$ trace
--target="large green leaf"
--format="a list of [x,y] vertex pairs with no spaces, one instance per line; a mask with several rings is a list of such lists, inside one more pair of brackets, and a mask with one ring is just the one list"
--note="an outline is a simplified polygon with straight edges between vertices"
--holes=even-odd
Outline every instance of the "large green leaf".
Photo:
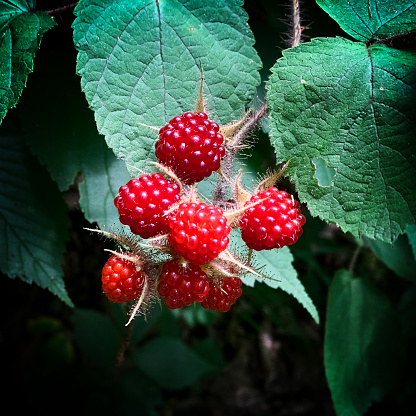
[[357,416],[363,414],[373,400],[380,400],[387,391],[392,387],[399,376],[403,351],[401,345],[401,336],[399,320],[386,295],[380,291],[368,280],[360,278],[352,278],[349,272],[341,269],[335,276],[330,288],[328,301],[324,347],[325,369],[335,408],[338,416]]
[[69,221],[67,215],[67,210],[59,192],[42,167],[33,157],[25,145],[23,138],[19,136],[2,136],[0,140],[0,240],[0,248],[1,254],[0,265],[2,272],[12,277],[19,277],[28,283],[34,283],[49,290],[68,304],[72,305],[66,291],[62,276],[63,253],[65,249],[65,242],[68,238]]
[[143,168],[146,162],[154,159],[154,142],[158,133],[137,124],[142,123],[153,126],[160,126],[166,123],[171,117],[195,108],[198,95],[201,63],[205,76],[205,98],[211,117],[222,124],[242,116],[246,102],[253,96],[260,81],[258,71],[261,65],[253,46],[254,40],[247,23],[247,16],[243,9],[241,0],[206,2],[202,7],[200,1],[174,0],[165,1],[95,0],[84,0],[79,2],[75,10],[77,17],[74,23],[74,42],[78,50],[77,71],[81,77],[81,86],[94,113],[99,132],[105,135],[108,144],[118,156],[137,168]]
[[[381,45],[367,46],[340,38],[328,39],[317,38],[310,42],[285,51],[272,69],[273,73],[268,83],[268,101],[271,111],[269,119],[271,140],[279,161],[292,159],[287,171],[295,183],[300,199],[306,202],[311,213],[329,222],[336,222],[345,231],[350,231],[356,236],[362,235],[392,243],[399,234],[404,232],[407,225],[415,223],[416,205],[416,195],[414,191],[414,178],[416,174],[416,143],[413,136],[416,126],[416,53],[409,51],[400,51]],[[323,159],[328,167],[335,170],[335,177],[323,187],[316,179],[316,159]]]
[[124,185],[130,178],[124,162],[116,158],[113,152],[106,146],[104,138],[98,134],[92,113],[88,108],[85,98],[79,88],[79,78],[75,73],[75,63],[72,55],[68,56],[58,50],[44,54],[40,51],[37,61],[37,69],[30,79],[30,86],[22,98],[19,107],[28,142],[32,150],[48,169],[53,179],[58,183],[60,190],[64,191],[73,183],[77,174],[82,173],[82,181],[79,186],[81,196],[80,205],[87,220],[98,223],[100,227],[111,227],[115,224],[120,224],[118,220],[118,212],[113,202],[120,186]]
[[35,1],[8,1],[0,0],[0,124],[9,109],[15,106],[19,98],[26,83],[27,77],[33,70],[33,63],[34,55],[40,44],[43,34],[55,25],[52,18],[44,12],[33,10]]
[[410,31],[416,29],[416,2],[413,0],[401,0],[400,2],[388,0],[316,0],[319,5],[336,21],[344,31],[356,39],[362,41],[378,40],[405,33]]

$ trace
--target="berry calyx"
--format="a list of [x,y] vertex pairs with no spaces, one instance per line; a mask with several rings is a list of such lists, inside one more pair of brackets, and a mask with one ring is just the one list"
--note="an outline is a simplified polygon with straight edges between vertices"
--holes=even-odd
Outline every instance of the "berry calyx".
[[209,290],[209,279],[204,271],[198,266],[190,264],[183,264],[176,258],[169,261],[163,265],[158,288],[159,294],[164,297],[164,301],[167,307],[171,309],[175,309],[190,305],[194,302],[202,302],[208,296]]
[[106,262],[102,270],[102,288],[106,296],[109,300],[120,304],[138,299],[142,292],[145,279],[144,274],[140,271],[137,270],[136,266],[132,261],[126,260],[114,254]]
[[208,296],[201,304],[203,308],[207,309],[216,310],[223,312],[229,311],[231,307],[242,294],[242,288],[241,290],[242,283],[241,279],[237,277],[229,277],[225,278],[221,278],[218,285],[213,282],[210,282],[210,288]]
[[175,213],[169,221],[169,226],[171,230],[169,237],[169,242],[177,253],[179,253],[194,265],[200,265],[208,262],[216,258],[221,252],[225,250],[229,242],[228,234],[231,230],[221,208],[203,203],[191,203],[185,202],[180,205]]
[[303,231],[301,227],[305,224],[305,217],[301,214],[299,202],[294,200],[293,196],[284,191],[279,191],[276,187],[271,187],[265,191],[261,191],[254,195],[245,205],[252,204],[265,198],[265,200],[256,205],[249,208],[245,211],[240,220],[241,235],[243,240],[250,249],[258,250],[267,250],[293,244],[297,241]]
[[150,238],[160,234],[166,234],[169,230],[168,222],[169,218],[163,214],[175,203],[179,201],[180,188],[178,184],[172,181],[165,179],[161,173],[153,173],[143,175],[138,178],[133,178],[125,185],[119,188],[119,195],[115,198],[114,203],[119,213],[120,222],[125,225],[128,225],[133,233],[143,238]]
[[186,184],[191,184],[199,181],[211,175],[211,173],[219,169],[221,160],[225,154],[225,150],[223,146],[224,138],[220,132],[218,124],[209,120],[207,114],[203,112],[193,113],[189,111],[179,116],[172,118],[167,125],[160,129],[159,134],[159,139],[156,143],[155,148],[156,157],[164,164],[170,167],[181,180]]

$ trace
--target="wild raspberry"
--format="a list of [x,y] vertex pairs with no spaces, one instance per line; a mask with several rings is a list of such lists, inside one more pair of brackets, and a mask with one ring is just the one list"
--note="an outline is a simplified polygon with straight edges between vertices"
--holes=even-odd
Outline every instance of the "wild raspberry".
[[120,304],[137,299],[142,293],[145,277],[141,272],[136,269],[136,265],[132,262],[121,258],[114,253],[107,261],[102,270],[102,289],[109,300]]
[[159,139],[156,143],[156,157],[164,164],[170,167],[184,183],[189,184],[200,181],[205,178],[211,175],[211,173],[219,169],[221,159],[225,154],[225,148],[222,146],[224,139],[219,130],[218,124],[209,120],[207,114],[203,112],[195,113],[187,112],[170,120],[168,124],[159,130]]
[[262,191],[253,196],[245,205],[251,204],[265,198],[270,197],[262,202],[246,210],[240,220],[241,234],[242,238],[249,248],[256,250],[266,250],[276,248],[280,248],[286,245],[290,245],[296,242],[303,232],[302,227],[305,222],[305,217],[301,214],[299,202],[294,200],[293,197],[284,191],[280,191],[273,186],[266,191]]
[[144,238],[150,238],[160,234],[168,233],[169,229],[168,224],[169,218],[163,215],[171,206],[179,200],[180,188],[178,184],[166,179],[159,173],[143,174],[138,178],[131,179],[128,183],[119,189],[119,195],[115,198],[114,203],[118,210],[121,223],[129,226],[132,232]]
[[204,271],[199,267],[191,264],[181,265],[180,261],[176,258],[164,264],[162,270],[158,287],[159,294],[164,297],[164,301],[167,307],[171,309],[175,309],[190,305],[194,302],[202,302],[208,296],[209,288],[209,279]]
[[242,283],[241,279],[237,277],[228,277],[226,278],[221,278],[219,282],[219,286],[213,282],[210,282],[210,288],[208,296],[201,304],[205,309],[217,310],[223,312],[227,312],[230,308],[241,295],[243,290],[241,289]]
[[208,205],[204,203],[182,203],[169,222],[169,226],[171,230],[168,242],[172,245],[176,252],[181,254],[193,264],[198,265],[209,262],[217,257],[221,252],[225,250],[229,242],[228,234],[230,233],[230,228],[221,208]]

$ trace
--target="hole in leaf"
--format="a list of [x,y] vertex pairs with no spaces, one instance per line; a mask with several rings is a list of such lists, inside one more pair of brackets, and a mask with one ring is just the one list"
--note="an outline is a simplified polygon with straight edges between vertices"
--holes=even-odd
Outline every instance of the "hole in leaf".
[[331,186],[335,176],[336,172],[334,168],[328,166],[326,161],[321,158],[313,158],[312,161],[315,166],[315,173],[314,178],[318,179],[318,185],[324,187]]

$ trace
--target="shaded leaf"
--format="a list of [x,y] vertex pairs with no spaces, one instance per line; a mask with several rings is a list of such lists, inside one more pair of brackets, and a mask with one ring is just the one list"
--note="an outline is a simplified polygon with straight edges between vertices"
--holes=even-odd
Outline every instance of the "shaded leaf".
[[412,281],[416,281],[416,262],[407,236],[401,235],[396,240],[393,245],[376,240],[365,239],[366,244],[369,246],[376,256],[399,276],[408,279]]
[[132,361],[151,379],[157,383],[160,387],[168,389],[179,389],[193,386],[205,375],[213,370],[213,366],[199,357],[195,352],[179,339],[175,338],[159,337],[148,342],[141,348],[132,355]]
[[242,115],[245,103],[252,98],[260,81],[259,75],[260,61],[253,47],[254,40],[247,23],[247,16],[243,9],[241,0],[219,1],[201,6],[199,2],[182,0],[172,0],[168,2],[153,1],[103,0],[95,1],[85,0],[79,2],[75,10],[77,17],[73,24],[75,45],[78,50],[77,71],[81,78],[81,85],[90,106],[94,111],[99,133],[105,135],[108,144],[119,158],[126,160],[128,164],[143,169],[147,161],[154,160],[154,143],[158,133],[137,124],[142,123],[153,126],[162,126],[172,117],[184,111],[194,111],[199,89],[200,63],[204,70],[206,103],[212,117],[222,123],[228,122]]
[[353,278],[347,270],[340,270],[336,274],[331,284],[329,294],[324,345],[324,357],[326,374],[337,416],[350,416],[363,414],[374,400],[379,401],[389,389],[393,387],[399,376],[403,356],[401,331],[397,315],[386,295],[375,287],[369,280],[360,278]]
[[58,190],[50,180],[46,173],[30,153],[21,136],[2,136],[0,140],[0,226],[0,249],[2,253],[0,264],[2,272],[13,278],[17,276],[28,283],[34,282],[42,288],[46,288],[69,305],[73,305],[64,286],[62,265],[65,248],[65,242],[68,238],[69,221],[67,215],[67,208]]
[[[253,250],[251,260],[252,266],[263,275],[268,277],[263,278],[251,273],[242,276],[243,283],[253,287],[256,281],[264,283],[273,288],[282,290],[294,297],[310,314],[315,321],[319,324],[319,317],[315,306],[309,296],[306,292],[302,282],[298,279],[297,272],[293,266],[293,256],[290,251],[289,247],[284,247],[280,249],[256,251]],[[232,244],[237,247],[237,253],[247,249],[239,234],[232,233]]]
[[68,56],[57,50],[44,55],[40,52],[37,63],[39,70],[32,75],[30,86],[21,100],[20,106],[22,122],[26,132],[28,143],[32,150],[46,167],[63,192],[74,182],[77,173],[82,175],[82,180],[79,186],[80,194],[80,206],[87,220],[98,224],[101,228],[106,227],[121,226],[118,220],[118,212],[113,202],[120,186],[124,185],[131,178],[123,161],[116,158],[114,154],[106,145],[104,138],[98,134],[92,113],[88,108],[85,98],[79,88],[79,79],[75,73],[75,64],[73,56]]
[[[352,42],[341,38],[329,39],[317,39],[285,51],[282,58],[278,60],[268,83],[268,101],[271,111],[269,119],[271,141],[280,160],[292,159],[287,172],[295,184],[301,200],[307,203],[310,213],[328,222],[336,222],[345,232],[349,231],[356,236],[363,235],[391,243],[405,230],[407,225],[415,223],[416,205],[416,196],[413,190],[416,171],[416,143],[413,136],[416,126],[416,53],[391,49],[383,45],[374,45],[368,48],[364,44]],[[314,158],[322,158],[329,168],[336,169],[331,186],[320,186],[315,176]]]
[[74,313],[74,336],[76,342],[86,356],[95,364],[101,367],[108,368],[112,368],[114,365],[119,343],[120,337],[115,326],[106,315],[96,311],[82,308],[75,308]]
[[36,1],[8,1],[0,0],[0,124],[3,119],[7,111],[16,105],[24,87],[25,87],[28,74],[33,71],[33,61],[35,53],[39,47],[43,34],[48,30],[52,28],[55,24],[52,18],[44,12],[32,10]]
[[403,34],[412,30],[416,29],[416,2],[413,0],[403,0],[399,2],[382,0],[317,0],[317,2],[340,26],[344,31],[356,39],[361,41],[378,40],[397,35]]

